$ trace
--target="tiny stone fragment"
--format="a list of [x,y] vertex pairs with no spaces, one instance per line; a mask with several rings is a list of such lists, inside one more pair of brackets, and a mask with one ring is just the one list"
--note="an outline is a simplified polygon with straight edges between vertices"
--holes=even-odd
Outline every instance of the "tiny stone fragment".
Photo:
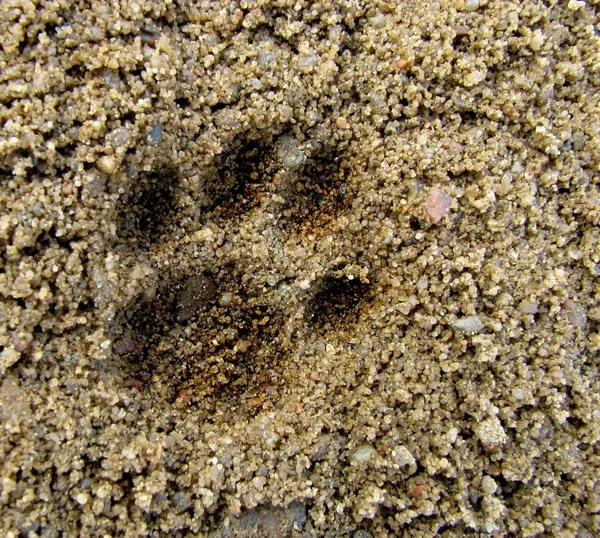
[[372,458],[376,452],[375,448],[369,444],[363,444],[358,447],[354,452],[351,457],[352,460],[358,463],[366,462]]
[[587,313],[585,308],[579,305],[572,300],[568,298],[563,305],[563,309],[567,312],[567,318],[570,324],[574,326],[579,328],[584,327],[587,321]]
[[403,444],[393,449],[392,454],[394,461],[396,465],[401,468],[407,466],[412,466],[416,464],[416,461],[414,457],[410,452]]
[[455,329],[466,332],[473,333],[479,333],[484,329],[484,325],[479,316],[475,315],[467,316],[463,318],[457,319],[452,325]]
[[9,368],[17,362],[20,358],[21,354],[13,348],[5,348],[0,354],[0,374],[2,374],[5,370]]
[[111,156],[106,155],[99,158],[97,162],[98,168],[102,171],[108,174],[111,174],[115,172],[117,168],[117,162],[115,158]]
[[482,443],[487,446],[495,446],[504,444],[507,442],[508,438],[499,420],[496,416],[492,416],[479,423],[474,426],[474,431]]
[[519,304],[518,309],[521,313],[533,315],[538,313],[539,309],[538,307],[538,303],[534,301],[530,301],[524,300]]
[[349,124],[348,120],[344,117],[338,117],[336,120],[336,126],[340,129],[344,130],[349,128]]
[[159,122],[155,124],[150,133],[150,137],[151,139],[153,144],[157,146],[161,143],[163,131],[163,127],[161,122]]
[[491,477],[487,475],[483,477],[482,482],[482,490],[485,494],[489,495],[493,495],[496,491],[497,487],[495,480]]
[[433,188],[429,192],[426,199],[426,211],[432,223],[436,224],[445,216],[449,214],[451,200],[449,195],[437,188]]
[[212,299],[216,291],[215,283],[207,276],[202,275],[189,278],[185,283],[177,302],[177,316],[180,321],[188,321],[196,315],[199,309]]

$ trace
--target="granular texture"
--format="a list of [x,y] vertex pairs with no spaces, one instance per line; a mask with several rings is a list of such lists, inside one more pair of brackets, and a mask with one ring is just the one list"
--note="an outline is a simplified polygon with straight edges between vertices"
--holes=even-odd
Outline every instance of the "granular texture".
[[166,0],[3,0],[0,4],[0,505],[1,536],[230,536],[419,536],[597,536],[600,532],[600,380],[600,35],[599,0],[403,0]]

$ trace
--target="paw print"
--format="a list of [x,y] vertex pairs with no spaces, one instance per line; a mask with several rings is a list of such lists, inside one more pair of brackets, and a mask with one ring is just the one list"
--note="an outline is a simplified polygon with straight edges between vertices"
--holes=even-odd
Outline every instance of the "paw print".
[[[184,241],[179,233],[181,214],[185,214],[189,226],[190,215],[194,215],[196,232],[212,225],[234,230],[228,242],[237,248],[220,257],[203,251],[202,255],[179,255],[166,269],[157,267],[158,279],[156,288],[121,310],[112,329],[113,349],[127,376],[139,381],[136,385],[172,402],[177,407],[194,406],[213,413],[219,407],[238,408],[251,413],[272,405],[285,383],[284,368],[303,335],[312,330],[324,334],[352,324],[369,302],[371,285],[356,278],[347,278],[340,267],[332,267],[306,290],[292,285],[293,276],[276,277],[267,285],[248,271],[239,252],[252,250],[251,236],[257,215],[273,212],[272,203],[278,204],[277,224],[266,224],[263,233],[277,235],[281,246],[296,235],[311,234],[316,237],[350,207],[351,178],[341,150],[308,140],[302,148],[285,133],[270,139],[238,136],[231,141],[226,152],[214,158],[205,171],[195,211],[181,210],[182,184],[175,170],[167,167],[156,172],[140,174],[122,203],[119,220],[119,233],[128,248],[145,252],[152,260],[165,244],[170,244],[174,253],[188,252],[193,243]],[[263,255],[264,274],[283,265],[278,259],[284,247]]]

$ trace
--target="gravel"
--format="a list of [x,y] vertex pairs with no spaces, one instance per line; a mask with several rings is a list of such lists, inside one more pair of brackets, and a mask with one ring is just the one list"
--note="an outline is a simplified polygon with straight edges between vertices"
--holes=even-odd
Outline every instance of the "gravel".
[[600,145],[597,1],[463,0],[456,2],[337,0],[216,0],[208,2],[36,2],[0,1],[0,433],[0,528],[3,536],[483,536],[594,536],[600,534],[598,475],[600,389],[596,360],[600,349]]

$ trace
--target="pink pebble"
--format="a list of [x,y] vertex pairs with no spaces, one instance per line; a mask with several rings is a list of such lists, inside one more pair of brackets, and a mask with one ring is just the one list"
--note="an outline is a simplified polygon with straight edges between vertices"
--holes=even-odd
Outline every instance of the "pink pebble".
[[436,188],[432,188],[429,192],[426,198],[426,211],[432,223],[438,223],[445,215],[449,214],[451,199],[448,194]]

